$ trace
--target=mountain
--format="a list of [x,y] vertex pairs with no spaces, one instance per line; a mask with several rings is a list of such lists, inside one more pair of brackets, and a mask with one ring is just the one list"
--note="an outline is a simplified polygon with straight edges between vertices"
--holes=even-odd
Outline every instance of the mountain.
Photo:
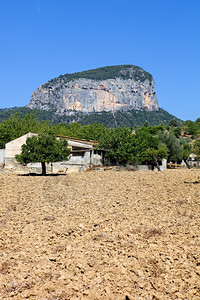
[[53,79],[42,85],[36,90],[32,94],[30,102],[26,107],[17,107],[4,109],[0,109],[0,123],[12,115],[19,112],[22,118],[28,113],[32,113],[40,120],[49,120],[55,123],[59,123],[64,122],[68,124],[75,121],[85,125],[92,122],[100,122],[109,127],[126,126],[133,127],[136,125],[142,126],[147,121],[150,125],[167,124],[172,119],[180,120],[159,107],[154,87],[154,81],[152,75],[137,66],[131,65],[123,65],[119,66],[113,66],[100,68],[72,74],[66,74]]
[[72,116],[78,113],[87,114],[105,112],[127,111],[133,109],[138,110],[157,111],[159,107],[156,94],[154,90],[154,81],[152,76],[141,68],[133,65],[122,65],[120,66],[111,66],[70,74],[66,74],[53,79],[42,85],[36,90],[32,94],[30,102],[27,107],[31,109],[37,109],[49,111],[54,110],[56,115],[61,116]]

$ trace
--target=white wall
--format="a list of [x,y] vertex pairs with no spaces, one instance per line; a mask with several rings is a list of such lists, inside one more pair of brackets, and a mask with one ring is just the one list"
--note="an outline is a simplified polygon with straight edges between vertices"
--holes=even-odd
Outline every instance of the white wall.
[[4,164],[5,162],[5,149],[0,149],[0,164]]
[[12,141],[7,143],[5,149],[5,167],[12,167],[14,166],[16,162],[15,157],[16,154],[20,154],[21,152],[21,146],[26,143],[27,138],[38,134],[33,133],[29,133],[16,139]]
[[6,144],[5,151],[6,149],[5,157],[8,158],[14,158],[16,154],[20,154],[21,152],[21,146],[26,143],[26,141],[28,137],[32,137],[34,135],[38,135],[33,133],[29,133],[16,139]]

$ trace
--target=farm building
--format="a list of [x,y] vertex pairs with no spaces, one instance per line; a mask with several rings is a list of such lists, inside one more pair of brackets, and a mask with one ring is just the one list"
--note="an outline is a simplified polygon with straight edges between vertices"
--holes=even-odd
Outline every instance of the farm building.
[[188,163],[191,168],[195,167],[199,167],[200,165],[200,163],[196,154],[192,153],[188,156],[190,157],[187,159]]
[[[95,146],[98,142],[63,136],[55,136],[58,138],[65,138],[68,142],[68,147],[71,149],[68,161],[58,162],[51,163],[47,164],[47,169],[53,173],[62,172],[75,172],[88,169],[91,166],[99,166],[103,164],[104,158],[104,151],[96,149]],[[0,163],[7,169],[15,169],[20,168],[20,164],[16,162],[15,155],[21,153],[21,149],[22,145],[26,143],[27,138],[38,134],[34,133],[27,133],[27,134],[7,143],[4,149],[0,149]],[[26,167],[32,170],[36,170],[41,168],[41,163],[29,163]]]

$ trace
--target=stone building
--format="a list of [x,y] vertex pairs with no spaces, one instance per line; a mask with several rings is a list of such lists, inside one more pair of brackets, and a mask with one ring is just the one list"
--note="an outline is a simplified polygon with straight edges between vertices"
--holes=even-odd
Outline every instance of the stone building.
[[[58,136],[57,134],[56,138],[65,138],[68,142],[68,147],[71,149],[68,161],[48,163],[47,166],[47,170],[52,173],[65,172],[75,172],[88,170],[87,169],[92,166],[101,166],[104,161],[104,151],[96,149],[95,146],[99,143],[94,141],[89,141],[82,139],[74,138],[63,136]],[[21,168],[20,164],[16,162],[15,155],[20,154],[22,145],[26,143],[27,138],[38,134],[34,133],[27,133],[27,134],[7,143],[4,149],[0,149],[0,162],[4,167],[6,169],[13,169],[17,170]],[[27,170],[36,171],[40,171],[41,165],[40,163],[29,163],[26,168]]]
[[197,155],[193,153],[192,152],[189,156],[188,160],[187,158],[188,165],[192,168],[196,168],[200,167],[200,161],[198,159]]

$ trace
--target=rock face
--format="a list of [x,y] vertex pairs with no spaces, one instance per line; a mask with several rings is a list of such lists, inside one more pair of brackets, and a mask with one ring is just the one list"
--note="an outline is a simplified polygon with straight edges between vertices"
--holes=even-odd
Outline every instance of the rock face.
[[73,114],[77,112],[88,113],[106,111],[127,110],[132,109],[141,110],[145,109],[150,111],[154,110],[158,110],[158,104],[156,95],[154,89],[154,81],[152,76],[138,67],[130,65],[118,66],[101,68],[73,74],[67,74],[54,79],[41,86],[33,92],[28,107],[45,110],[50,110],[54,109],[58,115],[67,114]]

